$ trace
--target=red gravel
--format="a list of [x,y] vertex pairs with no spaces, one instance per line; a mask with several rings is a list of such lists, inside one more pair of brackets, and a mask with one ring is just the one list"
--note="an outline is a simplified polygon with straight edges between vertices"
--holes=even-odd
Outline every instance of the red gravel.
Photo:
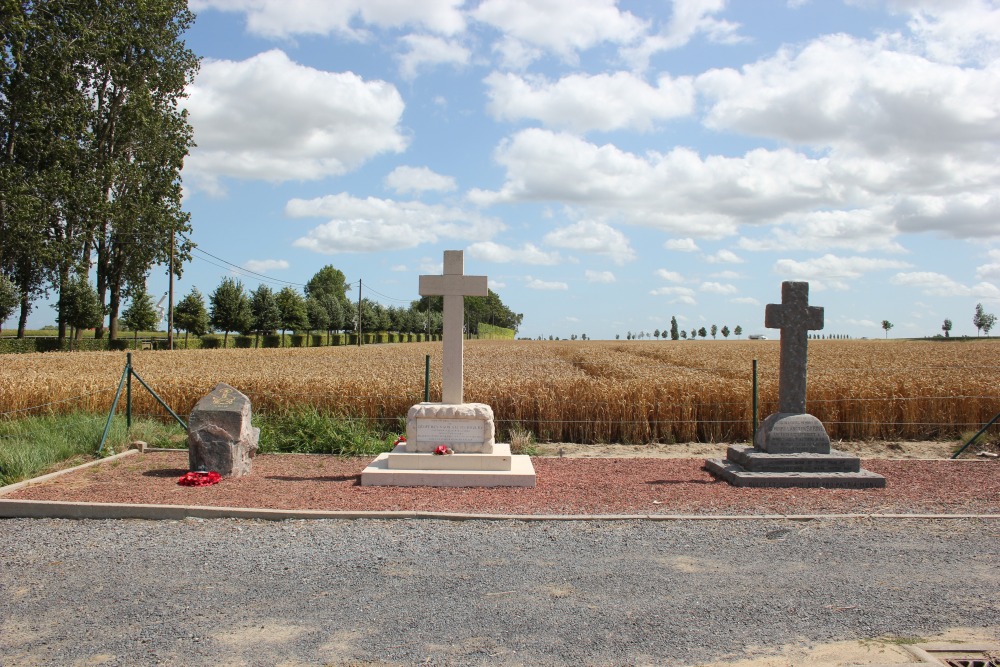
[[206,487],[181,487],[176,482],[187,470],[187,452],[155,452],[85,469],[13,493],[2,498],[116,503],[186,505],[353,511],[364,510],[404,510],[523,515],[638,514],[805,514],[884,513],[1000,514],[1000,464],[984,461],[903,460],[866,460],[863,467],[887,477],[886,489],[739,489],[719,481],[702,469],[703,459],[584,459],[534,458],[538,485],[532,489],[451,489],[360,486],[360,472],[371,460],[312,455],[263,455],[254,459],[252,475]]

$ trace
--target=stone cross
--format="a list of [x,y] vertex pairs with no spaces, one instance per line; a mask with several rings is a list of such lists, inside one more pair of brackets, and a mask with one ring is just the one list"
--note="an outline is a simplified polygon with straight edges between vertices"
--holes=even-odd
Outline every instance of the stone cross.
[[488,282],[486,276],[464,276],[464,258],[463,251],[444,251],[444,275],[423,275],[419,277],[419,295],[424,296],[443,296],[444,305],[443,314],[443,351],[442,404],[462,404],[464,400],[463,349],[464,296],[488,296]]
[[779,413],[805,414],[806,398],[807,359],[808,331],[822,329],[824,325],[824,308],[808,305],[808,282],[795,282],[787,281],[782,283],[782,304],[767,304],[765,312],[765,327],[781,329],[780,351]]

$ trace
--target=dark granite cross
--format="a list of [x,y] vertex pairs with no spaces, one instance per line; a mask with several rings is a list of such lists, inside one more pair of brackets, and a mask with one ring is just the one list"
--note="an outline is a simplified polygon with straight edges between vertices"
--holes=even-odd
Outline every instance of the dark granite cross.
[[765,312],[765,327],[781,329],[780,352],[779,413],[805,414],[806,395],[808,330],[821,330],[824,325],[824,308],[808,305],[808,282],[797,282],[787,281],[782,283],[782,304],[767,304]]

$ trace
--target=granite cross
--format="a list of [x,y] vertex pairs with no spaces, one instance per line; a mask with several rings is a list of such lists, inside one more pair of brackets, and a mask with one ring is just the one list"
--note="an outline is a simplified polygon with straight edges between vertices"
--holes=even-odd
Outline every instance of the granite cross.
[[824,308],[808,305],[808,282],[795,282],[787,281],[782,283],[782,304],[767,304],[765,312],[765,327],[781,329],[780,348],[779,413],[805,414],[806,398],[807,359],[808,331],[822,329],[824,325]]
[[488,296],[488,282],[485,276],[464,276],[464,260],[463,251],[444,251],[444,275],[423,275],[419,277],[419,295],[424,296],[443,296],[443,347],[442,404],[462,404],[464,400],[463,349],[464,296]]

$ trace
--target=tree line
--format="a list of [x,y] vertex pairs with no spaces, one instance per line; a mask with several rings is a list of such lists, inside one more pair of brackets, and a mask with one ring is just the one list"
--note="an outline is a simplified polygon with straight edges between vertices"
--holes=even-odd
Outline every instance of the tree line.
[[[192,144],[192,130],[180,102],[200,63],[181,38],[195,20],[185,0],[21,0],[2,3],[0,15],[0,191],[0,303],[9,306],[12,292],[18,314],[18,336],[22,338],[33,303],[55,291],[59,337],[65,337],[67,329],[96,327],[95,336],[104,337],[106,320],[110,338],[117,338],[122,302],[145,292],[145,280],[154,265],[169,265],[177,277],[190,257],[190,216],[181,209],[180,170]],[[96,325],[91,300],[80,296],[90,288],[98,295]]]

